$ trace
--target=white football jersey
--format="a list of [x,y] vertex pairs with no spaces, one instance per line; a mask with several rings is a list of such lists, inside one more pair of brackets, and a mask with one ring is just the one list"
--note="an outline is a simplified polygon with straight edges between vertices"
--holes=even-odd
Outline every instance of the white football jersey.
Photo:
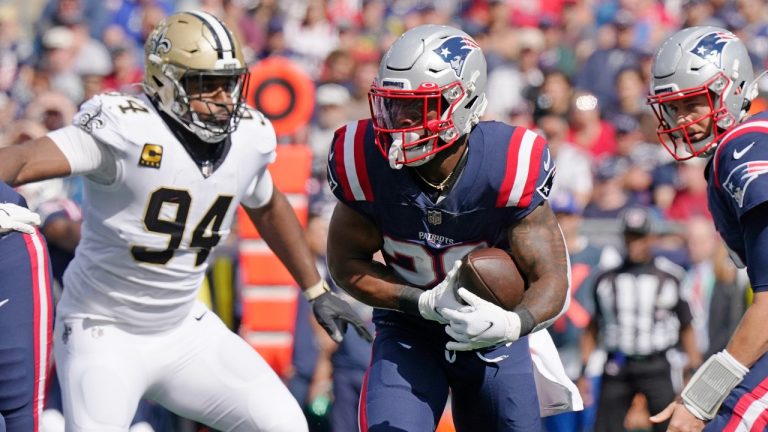
[[255,182],[265,177],[266,166],[275,159],[276,138],[271,124],[257,111],[249,110],[231,137],[231,146],[216,166],[201,170],[147,99],[117,94],[97,95],[83,105],[72,126],[81,128],[114,155],[116,180],[106,186],[98,180],[98,172],[85,176],[84,222],[81,241],[64,277],[65,293],[57,312],[65,316],[107,319],[138,329],[157,331],[174,326],[187,315],[193,304],[207,268],[207,259],[212,248],[229,234],[234,215],[241,198],[254,189]]

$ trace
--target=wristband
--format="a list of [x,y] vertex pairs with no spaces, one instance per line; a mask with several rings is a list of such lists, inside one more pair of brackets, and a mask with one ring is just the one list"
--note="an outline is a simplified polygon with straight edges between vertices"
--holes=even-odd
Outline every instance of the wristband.
[[422,317],[419,308],[419,297],[424,292],[423,290],[408,286],[403,286],[398,298],[398,309],[409,315],[417,317]]
[[731,391],[741,382],[749,369],[737,361],[726,349],[709,358],[696,372],[683,390],[681,395],[685,407],[694,415],[701,420],[710,420],[714,417],[722,403]]
[[532,314],[527,308],[521,306],[516,308],[515,308],[514,312],[519,316],[520,320],[520,331],[519,338],[529,334],[536,324],[535,319]]
[[319,282],[303,291],[303,294],[307,301],[311,302],[327,292],[329,292],[330,288],[325,280],[321,279]]

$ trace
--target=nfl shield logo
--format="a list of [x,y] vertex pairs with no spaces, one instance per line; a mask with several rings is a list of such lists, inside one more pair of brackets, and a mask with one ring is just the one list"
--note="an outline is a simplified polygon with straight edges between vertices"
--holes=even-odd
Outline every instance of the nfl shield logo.
[[431,211],[427,211],[427,222],[432,225],[437,225],[441,224],[442,220],[441,212],[437,210],[429,210]]

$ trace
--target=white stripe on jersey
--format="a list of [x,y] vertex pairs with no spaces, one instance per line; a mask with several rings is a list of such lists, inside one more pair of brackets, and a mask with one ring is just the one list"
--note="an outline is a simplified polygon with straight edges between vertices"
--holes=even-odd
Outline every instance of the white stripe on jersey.
[[[765,394],[760,398],[749,403],[748,407],[742,416],[742,420],[736,429],[737,432],[745,431],[746,432],[750,430],[759,419],[765,410],[765,408],[768,404],[768,394]],[[744,395],[738,400],[740,401],[747,395]]]
[[231,60],[233,57],[233,49],[229,34],[227,30],[219,20],[207,13],[198,11],[190,11],[189,13],[199,18],[208,24],[210,29],[215,33],[220,44],[220,48],[223,55],[222,59],[227,60]]
[[516,206],[519,202],[524,192],[528,179],[531,160],[531,156],[534,142],[538,135],[534,132],[530,130],[526,130],[522,138],[518,153],[517,168],[511,192],[507,202],[507,206]]
[[738,125],[732,129],[724,135],[720,142],[724,142],[730,138],[730,136],[737,132],[746,128],[760,127],[768,129],[768,121],[760,120],[762,121],[757,121],[742,123]]
[[355,159],[355,138],[358,126],[358,122],[349,122],[347,126],[344,139],[344,164],[348,182],[354,198],[357,200],[365,200],[365,195],[359,180],[356,169]]

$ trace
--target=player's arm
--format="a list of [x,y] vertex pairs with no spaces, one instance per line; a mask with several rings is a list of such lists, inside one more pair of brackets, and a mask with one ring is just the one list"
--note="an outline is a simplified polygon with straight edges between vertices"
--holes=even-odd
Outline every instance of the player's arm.
[[329,269],[335,282],[357,300],[374,307],[398,310],[414,316],[443,323],[449,322],[441,314],[442,308],[457,308],[461,306],[453,294],[453,286],[455,282],[460,262],[456,262],[443,281],[433,288],[426,291],[409,285],[390,268],[379,262],[374,260],[374,254],[380,250],[383,244],[382,234],[376,226],[357,211],[342,203],[337,203],[329,227],[327,255]]
[[508,231],[511,252],[521,272],[526,275],[529,285],[520,304],[516,309],[521,314],[530,313],[533,320],[533,331],[547,327],[567,308],[569,299],[568,262],[565,244],[558,222],[548,203],[544,202],[518,223],[511,227]]
[[303,293],[313,308],[313,312],[319,323],[337,343],[342,341],[348,323],[364,338],[372,341],[372,337],[366,328],[364,323],[346,302],[331,292],[327,284],[320,276],[315,265],[314,257],[311,252],[302,228],[287,198],[268,181],[271,191],[266,192],[269,198],[265,204],[254,208],[244,206],[245,211],[258,230],[263,239],[284,265],[302,289]]
[[13,186],[51,178],[67,176],[71,173],[69,161],[51,138],[45,136],[17,145],[13,145],[0,149],[0,179]]
[[374,260],[374,254],[380,250],[383,244],[382,234],[375,225],[359,213],[343,203],[337,203],[330,222],[328,235],[327,256],[330,273],[336,283],[353,297],[368,305],[379,308],[402,310],[400,303],[401,294],[408,285],[384,264]]
[[449,319],[450,325],[445,331],[455,340],[447,343],[446,348],[452,350],[472,350],[514,341],[530,333],[547,327],[567,308],[569,296],[568,281],[568,261],[563,237],[556,219],[548,205],[545,201],[519,222],[507,230],[512,254],[522,273],[526,275],[529,285],[520,304],[512,311],[508,311],[490,302],[484,300],[463,288],[458,289],[459,296],[472,307],[455,310],[441,310],[442,314]]
[[244,209],[266,243],[285,266],[300,287],[310,287],[320,282],[321,278],[315,266],[314,258],[309,248],[302,228],[290,204],[284,194],[272,186],[271,197],[265,204],[255,209],[244,205]]
[[[768,252],[764,246],[768,243],[768,225],[765,221],[768,216],[768,203],[765,202],[743,214],[741,220],[746,248],[746,258],[751,285],[755,292],[752,304],[747,308],[726,349],[708,358],[690,380],[682,392],[683,403],[674,402],[661,412],[650,419],[655,422],[662,422],[670,419],[670,431],[682,430],[713,418],[723,400],[743,379],[751,366],[768,351],[768,334],[764,327],[765,318],[768,314],[768,275],[765,271],[768,266]],[[708,383],[717,381],[721,384],[714,388]]]

